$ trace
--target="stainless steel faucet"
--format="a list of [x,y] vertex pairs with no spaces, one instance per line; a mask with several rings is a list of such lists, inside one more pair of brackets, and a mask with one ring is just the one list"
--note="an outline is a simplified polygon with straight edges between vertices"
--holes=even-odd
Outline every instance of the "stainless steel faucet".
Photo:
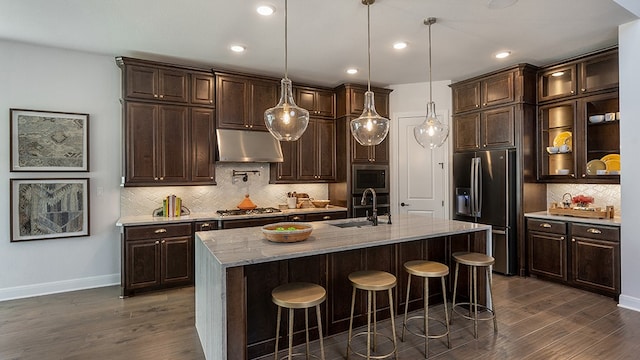
[[371,221],[373,226],[377,226],[378,224],[377,211],[377,195],[374,189],[372,188],[368,188],[363,191],[363,193],[361,201],[361,205],[364,206],[367,204],[366,200],[366,196],[367,192],[370,192],[372,196],[373,200],[373,202],[372,207],[373,207],[371,216],[367,216],[367,220]]

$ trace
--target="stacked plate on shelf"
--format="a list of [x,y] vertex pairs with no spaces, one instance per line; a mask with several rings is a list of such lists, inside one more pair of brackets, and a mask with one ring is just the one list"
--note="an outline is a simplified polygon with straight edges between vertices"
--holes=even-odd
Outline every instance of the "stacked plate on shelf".
[[595,159],[588,162],[586,166],[587,174],[590,175],[616,175],[620,173],[620,154],[609,154],[599,159]]
[[[556,135],[553,141],[553,146],[558,148],[560,153],[565,153],[571,151],[572,147],[572,133],[568,131],[564,131]],[[568,145],[564,148],[563,145]]]

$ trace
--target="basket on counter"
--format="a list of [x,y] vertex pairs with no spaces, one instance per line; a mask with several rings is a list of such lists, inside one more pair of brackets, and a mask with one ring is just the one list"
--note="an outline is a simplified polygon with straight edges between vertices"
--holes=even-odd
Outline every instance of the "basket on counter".
[[279,223],[269,224],[262,227],[262,231],[266,239],[273,242],[281,242],[286,243],[297,242],[305,240],[310,236],[313,229],[312,225],[302,222],[283,222]]

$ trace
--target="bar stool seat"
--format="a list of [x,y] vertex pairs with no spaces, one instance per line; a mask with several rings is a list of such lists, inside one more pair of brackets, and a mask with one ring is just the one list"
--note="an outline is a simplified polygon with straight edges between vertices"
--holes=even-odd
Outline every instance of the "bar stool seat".
[[[316,284],[300,282],[283,284],[275,288],[272,292],[272,302],[278,306],[277,317],[276,339],[274,356],[276,360],[278,359],[278,352],[280,333],[281,312],[282,308],[289,308],[289,345],[287,358],[290,359],[294,356],[303,356],[317,358],[317,356],[310,354],[309,343],[309,333],[308,308],[315,307],[316,311],[320,346],[321,355],[320,359],[325,360],[322,331],[322,323],[320,311],[320,304],[326,300],[326,290],[321,286]],[[294,309],[305,309],[305,322],[306,350],[305,354],[292,354],[293,344]]]
[[[450,348],[450,334],[446,295],[446,287],[444,277],[449,274],[449,267],[439,262],[420,260],[409,261],[404,263],[404,267],[408,274],[407,291],[407,296],[405,304],[405,310],[401,340],[404,342],[405,330],[415,335],[425,338],[424,348],[425,358],[428,358],[429,350],[429,339],[447,337],[447,347]],[[429,278],[441,278],[443,296],[445,321],[443,321],[429,317],[429,305],[428,301],[429,297]],[[408,309],[412,275],[424,278],[423,297],[423,315],[417,315],[408,318]],[[415,319],[423,319],[424,333],[417,333],[413,331],[407,326],[408,322]],[[443,325],[447,329],[443,333],[437,334],[429,334],[429,320],[435,321]]]
[[[396,285],[397,281],[395,276],[387,272],[370,270],[359,271],[349,274],[348,278],[353,287],[352,296],[351,312],[348,336],[347,352],[346,356],[348,360],[351,352],[367,359],[383,359],[393,355],[397,360],[397,346],[393,308],[393,303],[392,290]],[[394,343],[392,351],[386,354],[376,355],[371,355],[371,350],[376,351],[377,343],[376,308],[376,300],[375,291],[388,291],[392,337],[381,334],[379,334]],[[367,331],[353,334],[353,323],[356,294],[357,289],[363,290],[367,291]],[[361,353],[353,350],[351,343],[353,338],[363,335],[367,335],[367,350],[366,354]],[[373,343],[371,340],[371,316],[373,312]]]
[[[454,286],[454,290],[450,321],[452,324],[454,312],[464,318],[474,321],[474,338],[477,338],[478,321],[493,320],[494,332],[498,331],[495,309],[492,292],[492,280],[491,267],[495,262],[494,258],[486,254],[474,252],[457,252],[451,255],[456,264]],[[470,297],[469,302],[456,303],[456,297],[458,274],[460,264],[465,265],[469,267],[470,280]],[[477,268],[484,268],[488,284],[490,307],[485,305],[478,304],[477,294],[478,290]],[[480,318],[478,313],[478,308],[489,315]],[[468,306],[467,314],[462,313],[462,306]]]

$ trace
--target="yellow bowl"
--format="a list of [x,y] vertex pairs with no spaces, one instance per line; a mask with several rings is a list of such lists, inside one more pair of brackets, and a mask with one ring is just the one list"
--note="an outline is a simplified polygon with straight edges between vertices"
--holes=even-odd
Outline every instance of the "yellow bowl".
[[282,242],[286,243],[302,241],[307,239],[310,236],[313,229],[312,225],[302,222],[283,222],[279,223],[269,224],[262,227],[262,231],[266,239],[273,242]]

